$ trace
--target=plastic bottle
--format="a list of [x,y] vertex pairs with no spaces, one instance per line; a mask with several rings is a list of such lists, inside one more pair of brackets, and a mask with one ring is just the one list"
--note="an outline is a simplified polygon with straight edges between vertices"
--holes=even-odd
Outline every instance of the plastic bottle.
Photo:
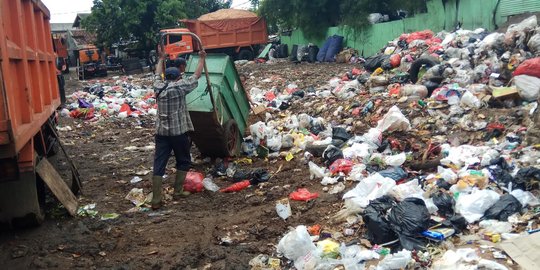
[[214,183],[211,176],[208,176],[204,178],[202,183],[203,183],[204,188],[213,192],[217,192],[220,188]]

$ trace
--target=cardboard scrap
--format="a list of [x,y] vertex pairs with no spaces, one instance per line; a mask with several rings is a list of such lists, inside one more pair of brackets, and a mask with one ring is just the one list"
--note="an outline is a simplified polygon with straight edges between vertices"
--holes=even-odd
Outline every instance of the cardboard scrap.
[[525,270],[535,270],[540,269],[540,252],[538,252],[540,249],[540,233],[533,234],[500,243],[500,247],[516,262]]

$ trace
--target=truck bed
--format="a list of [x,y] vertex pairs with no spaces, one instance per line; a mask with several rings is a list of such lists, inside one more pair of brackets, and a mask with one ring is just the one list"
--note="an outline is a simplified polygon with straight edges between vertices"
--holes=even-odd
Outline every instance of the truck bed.
[[206,49],[212,49],[232,47],[248,47],[254,44],[266,44],[268,41],[268,37],[266,23],[264,19],[255,17],[256,18],[248,18],[232,19],[207,21],[193,20],[182,20],[182,21],[190,31],[194,33],[201,38],[203,44]]
[[40,0],[0,0],[0,57],[0,158],[11,158],[19,155],[22,148],[32,143],[32,138],[39,132],[42,126],[60,104],[59,92],[56,75],[55,58],[52,41],[49,21],[50,13]]

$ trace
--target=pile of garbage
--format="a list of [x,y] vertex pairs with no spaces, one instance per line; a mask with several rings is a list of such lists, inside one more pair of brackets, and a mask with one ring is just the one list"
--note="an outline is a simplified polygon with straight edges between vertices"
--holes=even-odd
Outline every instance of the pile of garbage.
[[157,112],[157,107],[154,96],[152,76],[132,77],[134,76],[117,76],[107,80],[88,81],[83,90],[77,91],[67,97],[67,101],[65,106],[61,113],[62,116],[94,121],[104,118],[110,117],[123,119],[129,117],[137,117],[145,115],[155,116]]
[[[427,250],[431,246],[443,246],[453,238],[473,235],[490,242],[512,243],[514,250],[522,243],[528,242],[540,228],[540,202],[538,198],[540,190],[540,113],[538,107],[540,88],[540,28],[534,15],[518,24],[510,26],[506,33],[490,33],[483,29],[435,33],[426,31],[404,34],[383,48],[380,54],[363,60],[363,66],[356,67],[339,78],[333,78],[323,87],[301,87],[292,82],[282,81],[282,87],[276,85],[276,78],[269,78],[253,85],[249,96],[254,103],[267,107],[265,119],[250,126],[250,136],[244,139],[242,149],[247,156],[291,159],[299,156],[310,171],[311,178],[330,188],[324,190],[343,194],[344,208],[333,217],[346,223],[341,235],[323,235],[303,225],[298,226],[283,236],[276,251],[297,269],[331,269],[342,264],[347,269],[364,269],[367,262],[384,257],[375,269],[397,269],[409,267],[434,267],[438,269],[452,269],[458,265],[491,269],[507,269],[506,265],[481,257],[475,249],[449,249],[443,256],[436,257]],[[272,269],[270,256],[260,255],[249,264],[257,269]],[[368,239],[367,245],[346,244],[345,240],[352,237]],[[276,206],[279,217],[285,218],[286,207],[281,200]],[[526,264],[503,246],[505,252],[521,265]],[[497,251],[495,259],[508,258],[501,252]],[[299,114],[291,113],[291,107],[304,112]],[[346,191],[351,182],[359,182]]]

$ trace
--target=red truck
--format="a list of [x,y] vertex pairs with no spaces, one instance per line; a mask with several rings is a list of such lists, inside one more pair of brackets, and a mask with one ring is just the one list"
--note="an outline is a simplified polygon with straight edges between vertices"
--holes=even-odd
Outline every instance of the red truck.
[[42,206],[44,183],[37,178],[36,167],[40,160],[54,152],[56,141],[55,131],[49,123],[50,119],[54,119],[55,112],[61,103],[57,73],[58,68],[56,55],[54,51],[49,21],[50,12],[40,0],[0,0],[0,165],[0,223],[16,226],[17,223],[38,222],[42,219]]
[[[166,29],[159,31],[162,33],[181,33],[190,32],[195,34],[201,38],[203,45],[207,52],[214,53],[225,53],[237,60],[253,60],[260,48],[268,43],[267,25],[265,20],[248,11],[229,9],[225,9],[201,16],[198,20],[180,20],[187,28]],[[169,36],[165,44],[165,53],[168,54],[170,59],[176,59],[178,56],[191,53],[195,50],[190,35],[185,35],[181,37],[177,36]]]

